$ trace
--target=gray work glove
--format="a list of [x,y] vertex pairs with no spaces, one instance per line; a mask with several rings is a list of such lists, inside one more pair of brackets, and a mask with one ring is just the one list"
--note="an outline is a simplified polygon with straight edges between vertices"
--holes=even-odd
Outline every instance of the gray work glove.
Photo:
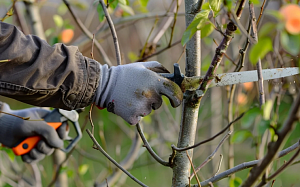
[[63,148],[63,139],[65,135],[66,124],[61,125],[56,131],[53,127],[49,126],[45,121],[29,121],[31,120],[40,119],[47,115],[50,111],[45,109],[37,108],[31,108],[20,110],[11,110],[9,106],[5,103],[3,103],[3,110],[1,111],[23,117],[31,117],[30,120],[26,120],[6,114],[0,113],[0,142],[7,147],[11,148],[17,146],[20,140],[22,140],[28,137],[38,135],[43,138],[37,143],[36,147],[32,149],[28,154],[22,155],[22,161],[29,163],[34,163],[39,161],[43,159],[47,155],[51,155],[55,148]]
[[180,105],[183,97],[183,93],[177,84],[161,76],[156,73],[170,73],[161,64],[155,61],[149,62],[141,62],[124,65],[115,66],[110,68],[106,65],[100,66],[100,81],[96,92],[94,101],[97,106],[101,108],[107,108],[107,110],[120,116],[130,124],[133,125],[137,124],[143,116],[149,115],[153,108],[155,110],[161,106],[162,102],[161,94],[168,97],[173,107],[176,107]]

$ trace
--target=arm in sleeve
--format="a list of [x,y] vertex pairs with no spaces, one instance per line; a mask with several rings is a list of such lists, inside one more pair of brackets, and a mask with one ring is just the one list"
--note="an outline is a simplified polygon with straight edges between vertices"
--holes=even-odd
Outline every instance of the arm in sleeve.
[[75,46],[67,46],[61,43],[51,46],[41,39],[33,35],[25,35],[14,26],[6,23],[0,22],[0,60],[11,60],[7,62],[0,62],[0,95],[12,98],[22,102],[37,106],[46,106],[70,110],[87,106],[93,101],[95,91],[98,85],[100,70],[98,62],[83,56]]

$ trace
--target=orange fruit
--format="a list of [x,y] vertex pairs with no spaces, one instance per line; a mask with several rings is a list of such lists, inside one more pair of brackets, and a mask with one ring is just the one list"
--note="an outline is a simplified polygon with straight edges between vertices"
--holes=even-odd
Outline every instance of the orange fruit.
[[61,33],[61,41],[64,43],[68,43],[73,39],[74,35],[74,31],[71,29],[64,29]]
[[242,105],[247,103],[247,97],[244,93],[240,93],[239,95],[238,93],[237,99],[237,103]]
[[292,19],[288,19],[286,22],[285,27],[287,31],[291,34],[299,34],[300,32],[300,18],[290,18]]
[[247,83],[243,83],[243,86],[246,91],[251,91],[253,88],[253,82],[245,82]]
[[282,7],[279,11],[283,16],[285,21],[285,27],[287,31],[291,34],[299,34],[300,32],[300,8],[298,5],[294,4],[289,4],[287,5]]

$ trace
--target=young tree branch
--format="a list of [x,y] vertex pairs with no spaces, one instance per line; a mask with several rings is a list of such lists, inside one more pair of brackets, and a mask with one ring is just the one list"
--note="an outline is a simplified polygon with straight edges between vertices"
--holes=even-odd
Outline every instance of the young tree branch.
[[144,187],[146,187],[148,186],[142,183],[142,182],[137,179],[132,175],[118,163],[106,153],[97,141],[89,129],[86,129],[86,130],[88,134],[92,140],[94,144],[95,146],[96,144],[97,150],[98,150],[106,157],[115,165],[126,174],[133,180],[139,184],[140,185]]
[[[216,49],[216,52],[213,58],[210,66],[199,88],[200,92],[195,94],[194,97],[197,98],[202,97],[208,88],[209,85],[213,79],[213,77],[219,65],[222,60],[225,53],[233,37],[234,32],[237,30],[237,26],[231,21],[227,24],[227,28],[225,32],[224,37],[220,44]],[[240,17],[244,8],[246,0],[242,0],[238,2],[236,10],[236,14],[237,20],[241,18]]]
[[172,149],[177,151],[181,151],[179,152],[195,148],[203,144],[213,140],[217,137],[222,134],[227,130],[228,130],[231,125],[239,120],[243,117],[245,113],[242,113],[241,115],[237,117],[234,121],[230,122],[227,126],[218,133],[212,137],[198,143],[194,145],[187,147],[183,148],[179,148],[174,145],[172,145]]
[[[258,78],[259,98],[261,108],[262,106],[265,102],[265,98],[264,89],[263,80],[262,71],[261,58],[259,58],[257,63],[256,65]],[[253,2],[249,1],[249,8],[250,16],[251,22],[250,20],[251,26],[251,35],[253,39],[257,42],[258,42],[257,29],[258,22],[256,20],[254,8]]]
[[114,25],[110,16],[107,10],[107,8],[103,0],[99,0],[99,4],[100,3],[105,14],[105,16],[107,20],[108,24],[110,28],[114,43],[116,55],[117,64],[120,65],[121,65],[121,54],[120,52],[118,40],[116,31],[115,30]]
[[[195,173],[197,173],[202,168],[209,162],[213,159],[216,153],[223,144],[227,138],[231,135],[232,132],[230,130],[222,139],[212,154],[208,156],[204,162],[199,166],[196,169]],[[194,174],[192,174],[191,177],[192,179],[194,176]]]
[[165,161],[158,156],[153,150],[145,137],[141,128],[140,124],[138,122],[137,126],[136,124],[137,130],[144,144],[144,146],[148,151],[153,158],[158,162],[163,165],[166,166],[170,167],[170,163]]
[[[140,146],[142,142],[142,140],[141,142],[138,135],[136,132],[135,138],[134,136],[133,141],[130,150],[127,155],[120,163],[120,164],[125,170],[130,169],[134,162],[137,158],[139,154]],[[105,182],[103,182],[100,184],[95,183],[94,186],[97,187],[106,187],[108,183],[111,187],[112,186],[119,180],[121,175],[124,174],[122,170],[116,170],[115,172],[108,177],[107,177]]]
[[[190,157],[188,153],[188,151],[186,151],[187,156],[189,160],[193,170],[193,176],[196,176],[196,180],[199,186],[201,186],[199,179],[196,173],[196,171],[194,167],[194,163],[193,165],[192,160]],[[189,177],[189,181],[191,178],[193,177]]]

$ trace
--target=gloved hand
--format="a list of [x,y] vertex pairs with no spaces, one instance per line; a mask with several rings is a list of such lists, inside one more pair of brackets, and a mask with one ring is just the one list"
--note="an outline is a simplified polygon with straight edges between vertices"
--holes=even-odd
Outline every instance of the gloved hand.
[[11,148],[16,146],[20,141],[30,136],[39,135],[43,138],[37,143],[36,147],[32,149],[28,154],[22,155],[22,161],[29,163],[33,163],[37,162],[45,157],[45,155],[51,155],[55,148],[63,148],[63,139],[66,135],[66,124],[61,125],[56,132],[53,127],[49,126],[45,121],[30,121],[32,120],[41,119],[51,111],[45,109],[37,108],[31,108],[20,110],[11,110],[9,106],[5,103],[3,103],[3,110],[1,111],[23,117],[30,117],[30,120],[24,120],[20,118],[11,115],[0,113],[0,142],[7,147]]
[[183,93],[177,84],[161,76],[156,73],[170,73],[161,64],[155,61],[149,62],[141,62],[124,65],[115,66],[110,68],[106,65],[100,66],[100,81],[96,92],[94,101],[97,106],[101,108],[107,108],[107,110],[120,116],[130,124],[134,125],[138,123],[142,117],[148,115],[153,109],[156,110],[161,106],[162,102],[161,94],[168,97],[173,107],[176,107],[180,105],[183,97]]

